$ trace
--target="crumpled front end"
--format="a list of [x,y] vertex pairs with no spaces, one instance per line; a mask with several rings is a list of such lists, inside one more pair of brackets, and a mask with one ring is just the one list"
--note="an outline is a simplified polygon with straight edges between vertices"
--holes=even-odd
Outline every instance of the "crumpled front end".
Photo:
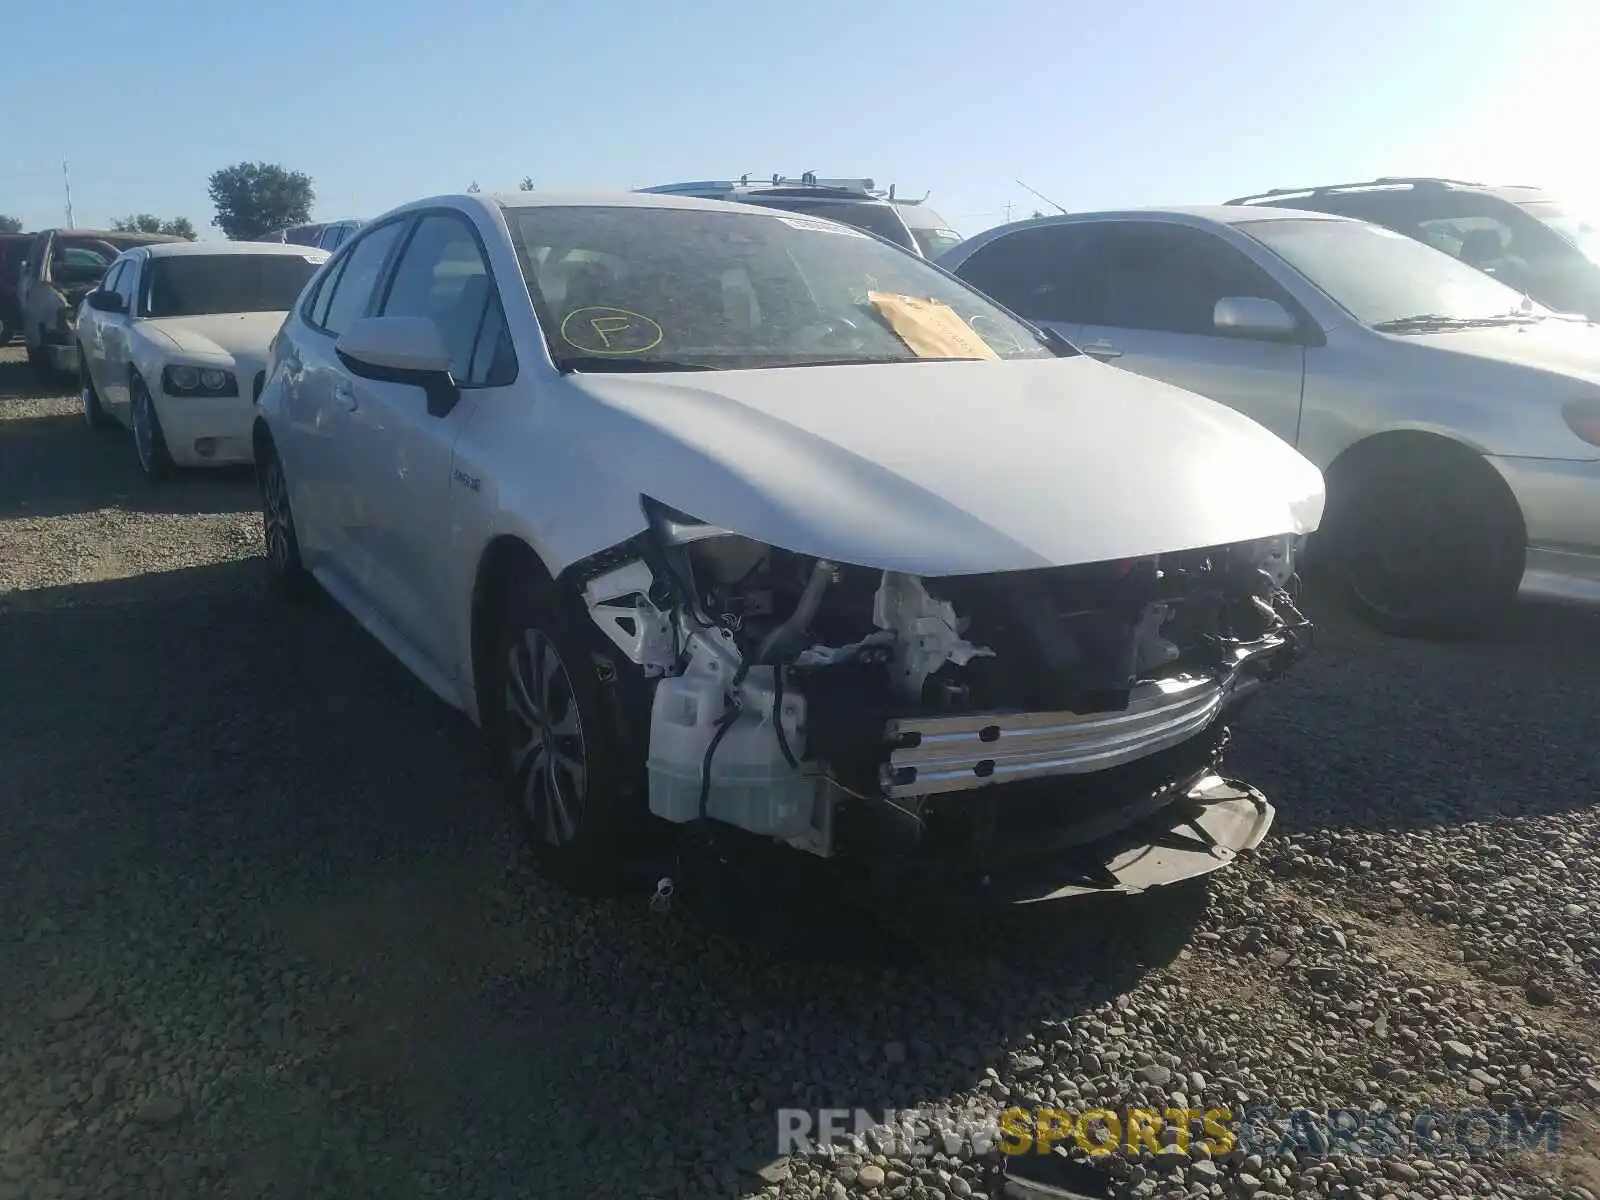
[[923,886],[1016,902],[1107,890],[1137,891],[1206,873],[1262,841],[1274,815],[1263,796],[1218,775],[1231,717],[1243,700],[1295,660],[1309,646],[1311,627],[1294,605],[1291,543],[1283,538],[1082,566],[932,578],[841,564],[775,549],[649,502],[650,530],[640,540],[580,567],[578,582],[594,620],[625,656],[656,681],[649,721],[649,803],[653,814],[679,826],[734,827],[830,860],[860,880],[891,889]]

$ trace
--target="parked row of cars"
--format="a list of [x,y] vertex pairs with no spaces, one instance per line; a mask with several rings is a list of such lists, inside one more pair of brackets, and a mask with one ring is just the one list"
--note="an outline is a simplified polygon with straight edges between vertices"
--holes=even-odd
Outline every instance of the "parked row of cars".
[[[781,848],[847,885],[1022,901],[1165,884],[1214,869],[1264,838],[1274,814],[1265,796],[1220,774],[1228,726],[1247,699],[1302,657],[1312,630],[1297,606],[1297,565],[1308,548],[1366,615],[1398,631],[1456,630],[1491,619],[1519,588],[1579,595],[1600,571],[1600,332],[1417,240],[1345,216],[1257,205],[1061,216],[1003,226],[940,254],[773,199],[728,204],[671,187],[618,195],[470,194],[415,201],[364,224],[332,256],[286,243],[129,249],[79,311],[84,412],[93,425],[126,413],[143,468],[246,457],[255,462],[271,576],[288,596],[331,595],[432,690],[478,725],[514,816],[550,873],[585,890]],[[156,306],[150,286],[209,260],[210,299]],[[838,211],[890,203],[867,192]]]

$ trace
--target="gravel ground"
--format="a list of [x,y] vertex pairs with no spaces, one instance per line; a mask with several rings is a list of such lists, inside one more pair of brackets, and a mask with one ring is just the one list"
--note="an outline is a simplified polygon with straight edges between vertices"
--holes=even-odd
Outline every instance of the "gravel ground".
[[[1214,1160],[1193,1147],[1100,1160],[1072,1185],[1088,1196],[1600,1197],[1600,971],[1596,705],[1600,620],[1586,613],[1528,608],[1492,641],[1453,649],[1383,640],[1308,598],[1323,644],[1235,732],[1233,768],[1279,804],[1279,826],[1258,855],[1195,889],[1125,904],[1068,906],[928,929],[914,953],[855,936],[863,920],[824,914],[842,948],[829,958],[784,956],[633,898],[582,904],[537,879],[515,850],[464,727],[336,610],[286,608],[265,597],[249,478],[229,474],[145,487],[125,435],[91,435],[69,397],[42,395],[13,347],[0,357],[0,901],[0,1200],[53,1197],[963,1196],[1001,1194],[999,1154],[817,1154],[775,1161],[778,1107],[1107,1106],[1360,1108],[1406,1127],[1424,1108],[1560,1109],[1560,1149],[1432,1156],[1418,1147],[1243,1146]],[[1082,1152],[1028,1163],[1071,1173]],[[774,928],[802,917],[774,904]]]

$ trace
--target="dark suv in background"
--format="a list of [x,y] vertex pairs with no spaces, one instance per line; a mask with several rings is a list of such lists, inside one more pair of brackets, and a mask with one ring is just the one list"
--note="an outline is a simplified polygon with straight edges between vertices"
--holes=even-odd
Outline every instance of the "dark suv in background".
[[21,317],[17,289],[21,265],[34,235],[27,233],[0,233],[0,347],[8,344],[21,328]]
[[1386,177],[1367,182],[1294,189],[1285,188],[1227,201],[1231,205],[1257,205],[1310,210],[1360,219],[1385,227],[1440,249],[1512,286],[1550,308],[1600,321],[1600,229],[1551,194],[1532,186],[1493,186],[1438,178]]

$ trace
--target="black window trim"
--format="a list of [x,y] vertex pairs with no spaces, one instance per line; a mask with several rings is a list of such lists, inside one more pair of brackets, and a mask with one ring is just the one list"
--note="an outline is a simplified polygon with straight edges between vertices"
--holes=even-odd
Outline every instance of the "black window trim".
[[132,320],[143,316],[143,294],[146,277],[142,267],[150,259],[147,252],[136,250],[126,259],[126,269],[133,277],[134,287],[130,304],[126,315]]
[[129,259],[119,258],[110,265],[102,277],[98,290],[105,291],[115,291],[115,283],[126,270]]
[[[414,224],[416,213],[409,211],[366,227],[359,231],[359,237],[352,237],[331,256],[324,268],[324,272],[301,303],[299,316],[309,328],[326,337],[335,338],[333,333],[311,316],[325,288],[337,288],[355,248],[372,235],[393,225]],[[381,288],[383,297],[387,297],[387,281],[399,248],[409,241],[409,231],[402,229],[394,245],[390,247],[379,267],[374,294]],[[362,316],[370,315],[372,303],[369,295],[367,310]],[[318,249],[313,246],[305,249]]]
[[[453,219],[465,225],[473,240],[489,279],[490,293],[467,359],[469,372],[471,364],[475,359],[488,314],[498,308],[509,340],[510,327],[505,315],[503,295],[485,242],[475,224],[467,213],[460,209],[448,206],[435,206],[410,212],[406,215],[412,219],[410,228],[404,232],[384,265],[375,294],[378,298],[372,311],[381,312],[389,298],[399,263],[410,246],[423,220],[430,216],[442,216]],[[511,343],[512,370],[504,383],[470,383],[454,381],[462,391],[514,385],[520,375],[520,361],[513,339]]]

